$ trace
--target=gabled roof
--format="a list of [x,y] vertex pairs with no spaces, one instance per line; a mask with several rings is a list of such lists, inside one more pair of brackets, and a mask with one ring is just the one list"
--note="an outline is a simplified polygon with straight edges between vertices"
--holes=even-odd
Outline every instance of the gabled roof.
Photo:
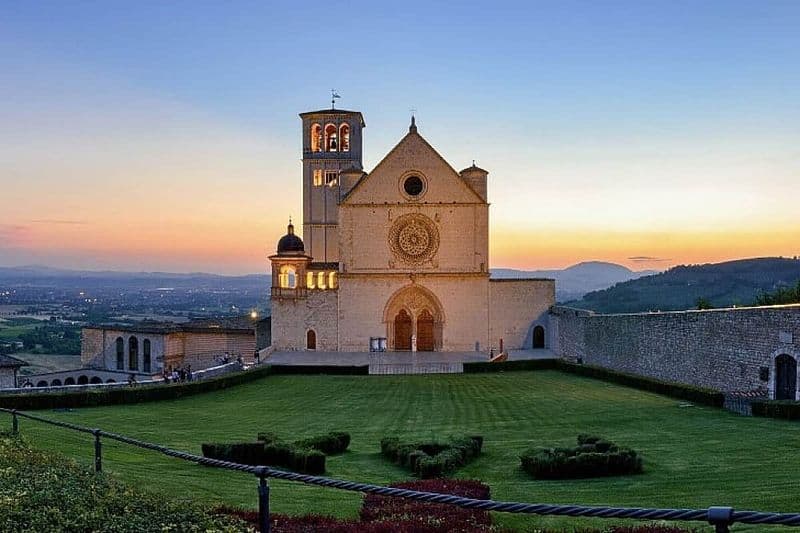
[[24,366],[29,366],[29,363],[11,356],[5,355],[0,355],[0,368],[16,368]]
[[410,130],[382,159],[369,173],[365,173],[347,193],[342,199],[340,203],[346,203],[356,190],[357,190],[388,161],[389,161],[395,152],[412,138],[418,139],[451,171],[454,178],[467,190],[473,195],[478,202],[485,203],[484,199],[475,191],[469,183],[462,179],[460,175],[440,153],[421,135],[417,131],[416,126],[412,123]]

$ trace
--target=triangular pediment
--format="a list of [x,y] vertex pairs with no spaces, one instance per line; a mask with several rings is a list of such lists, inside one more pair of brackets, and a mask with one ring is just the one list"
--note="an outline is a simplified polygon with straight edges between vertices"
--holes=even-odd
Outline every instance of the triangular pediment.
[[[342,204],[391,203],[403,203],[411,201],[422,203],[486,203],[483,199],[474,191],[433,147],[417,132],[411,131],[398,143],[370,173],[362,177],[344,199]],[[417,198],[411,198],[403,192],[403,182],[410,175],[417,175],[425,181],[425,191]]]

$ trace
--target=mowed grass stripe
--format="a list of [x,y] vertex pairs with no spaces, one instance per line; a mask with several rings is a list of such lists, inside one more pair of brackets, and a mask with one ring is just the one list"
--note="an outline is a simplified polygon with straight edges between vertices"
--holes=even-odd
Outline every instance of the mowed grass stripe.
[[[491,374],[407,376],[275,376],[227,390],[166,402],[87,409],[47,415],[94,427],[98,427],[198,453],[202,442],[253,439],[258,431],[272,431],[290,440],[333,430],[349,431],[353,438],[349,452],[328,459],[329,476],[385,484],[409,477],[406,471],[384,461],[379,454],[380,438],[394,433],[410,438],[446,437],[451,434],[478,433],[485,437],[485,454],[457,475],[477,478],[491,485],[493,498],[518,501],[664,507],[701,507],[730,504],[737,508],[798,512],[800,504],[797,497],[799,424],[766,419],[748,418],[706,407],[681,407],[681,401],[586,378],[552,371]],[[250,507],[256,506],[255,478],[201,467],[133,448],[107,445],[104,467],[139,485],[162,491],[174,498],[189,497]],[[577,433],[596,433],[640,451],[645,457],[645,475],[593,480],[535,481],[520,470],[518,455],[533,445],[572,445]],[[272,509],[277,512],[355,516],[361,499],[356,494],[273,481]],[[89,463],[92,451],[90,438],[65,438],[64,431],[23,420],[22,431],[44,449],[58,450]],[[563,519],[496,515],[501,524],[523,528],[542,525],[576,526],[593,523]],[[764,527],[737,526],[736,531],[766,531]]]

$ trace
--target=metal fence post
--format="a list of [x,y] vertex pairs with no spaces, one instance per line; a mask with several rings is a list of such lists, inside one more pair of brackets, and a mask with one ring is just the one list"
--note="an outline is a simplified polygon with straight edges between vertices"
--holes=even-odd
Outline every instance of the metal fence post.
[[16,410],[12,410],[12,434],[16,435],[19,431],[19,426],[17,414],[17,410],[15,409]]
[[258,491],[259,497],[259,531],[262,533],[269,533],[270,531],[269,491],[269,485],[263,468],[259,474],[259,487]]
[[93,433],[95,437],[95,472],[102,472],[102,447],[100,438],[101,436],[101,431],[98,429],[94,429]]
[[708,522],[715,527],[715,533],[729,533],[729,527],[732,523],[733,507],[710,507],[708,510]]

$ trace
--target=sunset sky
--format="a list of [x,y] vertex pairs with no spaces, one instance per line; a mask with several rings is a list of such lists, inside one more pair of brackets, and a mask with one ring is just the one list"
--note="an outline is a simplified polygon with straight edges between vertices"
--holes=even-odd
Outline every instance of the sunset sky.
[[40,264],[67,268],[262,273],[290,214],[300,223],[300,112],[328,107],[331,87],[340,93],[339,107],[363,111],[366,120],[364,165],[369,171],[407,131],[411,108],[415,108],[420,133],[458,170],[475,162],[489,171],[492,267],[559,268],[584,260],[612,260],[637,270],[755,256],[800,254],[800,2],[751,1],[423,2],[144,2],[0,2],[0,266]]

